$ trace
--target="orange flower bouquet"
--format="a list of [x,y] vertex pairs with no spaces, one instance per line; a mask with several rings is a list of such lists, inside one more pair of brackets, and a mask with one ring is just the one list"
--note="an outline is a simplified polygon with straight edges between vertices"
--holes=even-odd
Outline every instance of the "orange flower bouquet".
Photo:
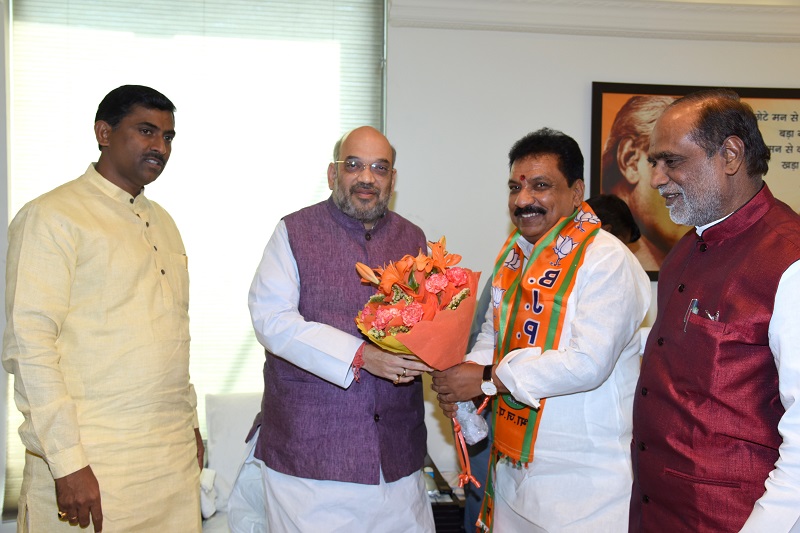
[[[414,355],[436,370],[444,370],[462,362],[468,344],[470,328],[475,310],[477,289],[480,273],[456,266],[462,256],[446,252],[446,240],[443,236],[438,242],[429,242],[430,255],[419,253],[416,258],[408,255],[381,268],[371,268],[360,262],[355,266],[363,282],[377,286],[378,292],[370,298],[356,318],[357,325],[370,341],[388,351]],[[453,423],[457,444],[457,450],[462,471],[459,477],[460,487],[469,482],[481,486],[471,474],[463,431],[458,420],[454,418]]]
[[417,257],[408,255],[381,268],[371,268],[360,262],[355,266],[363,282],[375,285],[379,291],[369,299],[356,318],[357,326],[372,342],[388,351],[415,355],[432,368],[443,370],[461,362],[466,351],[471,323],[475,312],[477,286],[480,274],[457,266],[461,259],[460,255],[448,253],[445,248],[445,237],[436,242],[429,242],[430,255],[419,253]]

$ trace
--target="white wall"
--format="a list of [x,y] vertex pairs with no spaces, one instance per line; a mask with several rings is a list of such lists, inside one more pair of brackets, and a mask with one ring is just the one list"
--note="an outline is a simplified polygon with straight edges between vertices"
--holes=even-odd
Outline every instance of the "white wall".
[[[611,36],[627,33],[622,25],[586,36],[586,27],[558,28],[559,34],[542,33],[542,18],[564,23],[550,12],[548,3],[535,1],[395,0],[390,11],[388,40],[387,135],[398,150],[398,179],[395,209],[422,227],[430,238],[447,235],[448,250],[465,256],[461,265],[489,273],[496,253],[510,230],[506,205],[507,153],[513,142],[528,132],[549,125],[574,137],[584,151],[588,179],[592,81],[689,85],[711,85],[800,88],[800,43],[797,36],[778,35],[789,21],[800,29],[800,9],[746,11],[733,20],[737,10],[677,7],[671,13],[673,28],[660,26],[660,38]],[[794,42],[759,42],[673,39],[685,35],[681,14],[692,27],[725,28],[748,27],[742,16],[758,22],[758,35],[741,33],[739,38],[781,39]],[[431,408],[429,447],[432,458],[446,471],[457,468],[447,427]],[[588,16],[577,3],[573,10],[581,25]],[[659,24],[641,13],[637,22]],[[775,36],[768,33],[772,16]],[[654,316],[652,308],[646,321],[651,324]],[[665,2],[652,2],[660,11]],[[515,31],[502,31],[505,22]],[[705,40],[716,36],[696,33]],[[606,24],[607,18],[598,18],[598,24]]]

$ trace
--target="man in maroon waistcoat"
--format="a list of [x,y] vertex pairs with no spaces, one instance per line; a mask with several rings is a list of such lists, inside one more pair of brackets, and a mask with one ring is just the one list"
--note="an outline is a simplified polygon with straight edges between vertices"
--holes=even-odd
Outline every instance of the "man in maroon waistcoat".
[[654,168],[651,183],[665,199],[674,222],[697,227],[678,242],[662,265],[658,287],[658,314],[645,349],[634,405],[633,457],[634,477],[630,516],[630,532],[783,532],[800,530],[800,405],[800,330],[796,318],[800,294],[800,218],[788,205],[776,200],[763,180],[771,153],[761,137],[753,110],[731,91],[715,90],[691,94],[673,103],[657,121],[651,137],[649,160]]
[[[433,532],[434,525],[422,471],[426,448],[421,372],[433,370],[411,356],[390,354],[363,340],[354,319],[375,290],[361,282],[355,268],[356,261],[376,267],[427,248],[422,229],[387,209],[396,178],[394,149],[382,134],[369,126],[350,131],[337,142],[327,171],[332,197],[282,218],[269,241],[250,290],[249,305],[257,339],[266,348],[265,387],[257,441],[239,479],[256,469],[263,484],[267,531],[289,532]],[[232,512],[229,518],[233,532],[249,528]]]

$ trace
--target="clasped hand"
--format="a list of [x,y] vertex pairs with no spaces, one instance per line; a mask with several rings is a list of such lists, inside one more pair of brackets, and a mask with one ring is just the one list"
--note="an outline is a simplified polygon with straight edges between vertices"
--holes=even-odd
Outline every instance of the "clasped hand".
[[455,418],[458,407],[455,402],[468,401],[483,394],[480,387],[482,380],[483,366],[472,363],[461,363],[443,371],[433,371],[432,376],[432,388],[437,394],[437,399],[444,414],[450,418]]
[[409,383],[424,372],[431,372],[434,370],[413,355],[399,354],[395,354],[381,349],[368,343],[363,350],[363,359],[364,363],[362,367],[371,374],[391,381],[395,384]]

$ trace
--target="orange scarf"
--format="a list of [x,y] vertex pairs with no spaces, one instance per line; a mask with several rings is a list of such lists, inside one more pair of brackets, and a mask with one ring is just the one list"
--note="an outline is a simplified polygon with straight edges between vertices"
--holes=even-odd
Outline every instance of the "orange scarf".
[[[494,313],[495,345],[494,364],[499,363],[504,356],[514,349],[538,347],[544,352],[557,347],[566,315],[567,302],[584,259],[587,245],[592,242],[600,228],[600,221],[585,201],[570,217],[562,218],[535,246],[523,270],[523,252],[517,242],[521,236],[517,230],[510,235],[497,258],[492,283]],[[480,523],[486,531],[492,531],[492,514],[494,499],[493,472],[498,458],[505,456],[517,463],[526,465],[534,459],[534,444],[546,402],[543,398],[537,410],[516,401],[510,394],[502,394],[495,399],[492,419],[494,434],[493,448]]]

